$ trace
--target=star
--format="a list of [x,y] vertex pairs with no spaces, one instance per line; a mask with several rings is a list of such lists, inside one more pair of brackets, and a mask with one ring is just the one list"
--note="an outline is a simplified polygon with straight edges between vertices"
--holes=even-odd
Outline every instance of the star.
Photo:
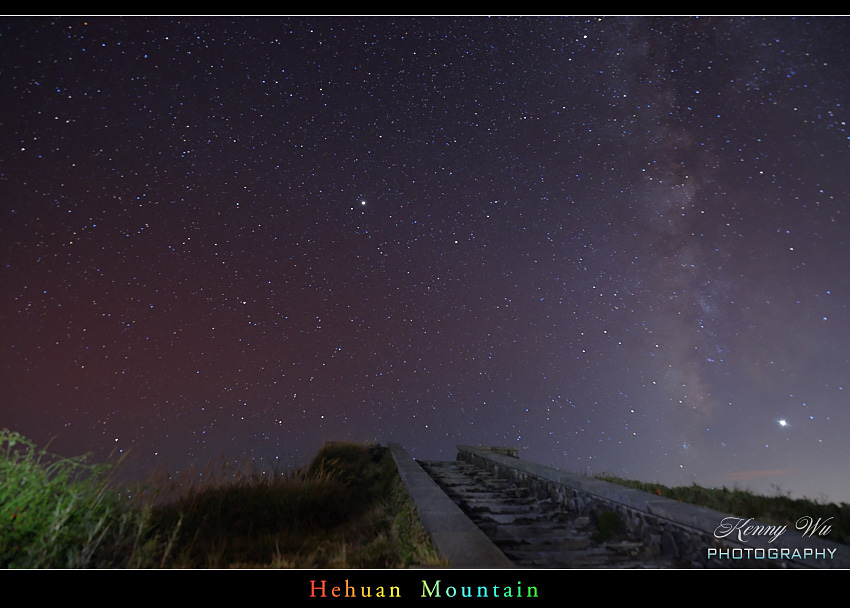
[[[0,369],[4,375],[3,424],[69,456],[91,452],[105,459],[115,446],[140,455],[137,466],[203,467],[216,458],[308,461],[326,439],[398,441],[416,458],[442,458],[460,444],[519,445],[526,460],[569,470],[593,467],[667,485],[702,483],[763,459],[749,433],[767,420],[779,426],[793,478],[782,479],[798,494],[850,501],[845,438],[850,430],[844,387],[850,372],[850,322],[846,193],[850,191],[848,20],[839,18],[449,17],[81,18],[2,17],[4,83],[0,99],[9,129],[0,130],[0,284]],[[780,409],[793,416],[802,402],[807,418],[793,431]]]

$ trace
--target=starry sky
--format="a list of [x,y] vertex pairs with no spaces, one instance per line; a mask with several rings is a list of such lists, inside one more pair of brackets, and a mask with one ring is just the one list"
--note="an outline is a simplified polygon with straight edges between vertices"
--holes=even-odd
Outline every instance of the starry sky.
[[581,473],[603,473],[669,484],[726,485],[850,502],[850,241],[850,22],[847,18],[497,17],[7,17],[0,20],[0,147],[0,382],[0,423],[64,455],[127,453],[137,471],[188,469],[222,459],[303,465],[326,440],[399,442],[417,459],[454,459],[456,444],[515,445],[524,459]]

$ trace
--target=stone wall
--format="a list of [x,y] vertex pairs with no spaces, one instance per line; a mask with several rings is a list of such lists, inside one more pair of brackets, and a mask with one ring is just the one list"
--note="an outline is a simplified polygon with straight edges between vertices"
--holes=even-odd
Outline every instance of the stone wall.
[[[492,471],[501,477],[525,486],[538,497],[555,499],[566,512],[588,518],[595,523],[617,528],[620,533],[633,540],[640,540],[652,550],[673,558],[681,567],[742,568],[850,568],[850,547],[816,537],[804,537],[794,529],[793,521],[780,533],[777,526],[759,523],[709,509],[687,504],[615,484],[530,463],[489,448],[458,446],[458,459]],[[720,539],[728,529],[732,533]]]

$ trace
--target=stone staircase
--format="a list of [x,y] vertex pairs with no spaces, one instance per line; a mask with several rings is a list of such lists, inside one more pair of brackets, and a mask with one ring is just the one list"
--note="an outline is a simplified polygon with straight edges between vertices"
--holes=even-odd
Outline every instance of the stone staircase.
[[561,510],[553,500],[533,497],[526,489],[494,475],[490,472],[463,461],[433,462],[418,461],[421,466],[441,488],[517,567],[526,568],[665,568],[676,567],[671,559],[653,552],[640,541],[630,539],[614,530],[605,538],[605,522],[591,521],[590,517],[573,515]]

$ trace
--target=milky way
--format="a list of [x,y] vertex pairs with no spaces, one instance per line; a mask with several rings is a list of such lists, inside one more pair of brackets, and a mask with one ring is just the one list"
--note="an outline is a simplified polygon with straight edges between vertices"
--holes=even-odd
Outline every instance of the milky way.
[[5,18],[0,23],[2,52],[0,368],[4,390],[0,423],[64,454],[124,452],[139,471],[184,469],[221,458],[302,465],[325,440],[400,442],[415,457],[453,459],[456,444],[517,445],[523,458],[573,471],[610,474],[670,484],[727,485],[850,501],[850,309],[848,198],[850,187],[850,21],[843,18]]

